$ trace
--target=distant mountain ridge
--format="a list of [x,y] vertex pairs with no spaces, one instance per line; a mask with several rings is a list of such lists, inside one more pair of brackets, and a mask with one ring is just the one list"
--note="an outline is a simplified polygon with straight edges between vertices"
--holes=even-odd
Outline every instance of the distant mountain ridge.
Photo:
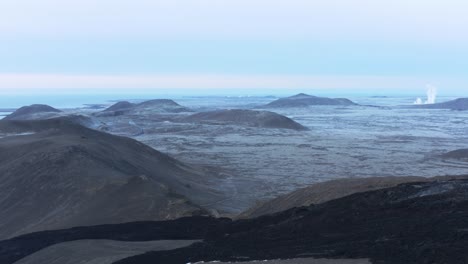
[[169,99],[153,99],[155,100],[150,100],[139,103],[131,103],[127,101],[122,101],[118,102],[97,114],[95,115],[102,116],[114,116],[132,113],[152,113],[150,112],[159,113],[171,113],[192,112],[189,108],[182,106],[174,101]]
[[48,105],[40,104],[35,104],[28,106],[24,106],[18,109],[9,115],[3,118],[3,120],[18,120],[27,119],[32,115],[40,113],[58,113],[62,112],[62,111],[52,107]]
[[426,104],[416,105],[410,106],[414,108],[431,109],[447,109],[459,111],[464,111],[468,110],[468,98],[459,98],[453,100],[439,103],[431,104]]
[[305,107],[319,105],[346,106],[357,105],[357,104],[348,99],[344,98],[333,98],[321,97],[309,95],[302,93],[296,95],[284,98],[281,98],[265,105],[262,107],[269,108],[282,108],[301,107]]

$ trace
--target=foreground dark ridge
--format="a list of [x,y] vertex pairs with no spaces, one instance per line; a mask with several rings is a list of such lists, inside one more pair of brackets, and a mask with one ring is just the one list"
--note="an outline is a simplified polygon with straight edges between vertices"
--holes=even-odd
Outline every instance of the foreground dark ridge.
[[[448,263],[455,264],[468,262],[468,185],[468,180],[460,180],[408,183],[385,189],[355,194],[321,204],[291,209],[283,212],[248,220],[231,221],[226,219],[215,219],[195,217],[166,222],[138,223],[82,228],[58,231],[42,232],[0,242],[0,262],[7,264],[52,244],[79,239],[149,240],[166,239],[204,239],[204,241],[181,249],[147,253],[115,262],[120,264],[131,263],[143,264],[148,263],[184,263],[202,261],[239,261],[314,257],[315,258],[352,258],[369,259],[374,263]],[[199,231],[191,231],[195,226]]]
[[389,176],[386,177],[352,178],[337,179],[314,184],[310,186],[296,190],[292,192],[258,204],[241,213],[237,218],[253,218],[261,216],[281,212],[296,207],[308,206],[312,204],[320,204],[332,200],[347,196],[356,193],[369,191],[393,187],[404,183],[438,181],[457,179],[467,179],[468,176],[442,176],[430,178],[422,177],[405,177]]
[[0,241],[0,263],[5,264],[13,263],[46,247],[64,242],[88,239],[104,239],[120,241],[142,241],[165,240],[177,240],[198,239],[206,237],[209,230],[215,229],[220,225],[231,220],[225,219],[218,219],[207,217],[196,217],[184,218],[170,221],[150,222],[137,222],[109,225],[103,225],[87,227],[78,227],[64,230],[44,231],[24,235],[8,240]]
[[5,194],[0,197],[0,239],[42,230],[66,228],[77,226],[105,224],[150,220],[163,220],[208,213],[200,204],[210,204],[222,199],[222,195],[208,187],[207,181],[212,177],[132,139],[112,135],[89,129],[62,119],[51,119],[38,121],[0,121],[0,133],[7,136],[0,139],[0,193]]
[[181,263],[220,260],[224,261],[273,259],[307,257],[338,258],[368,258],[374,263],[468,263],[468,180],[455,180],[429,183],[409,183],[392,188],[356,194],[315,206],[296,208],[280,213],[251,220],[236,221],[210,234],[205,243],[198,244],[182,249],[170,251],[149,253],[116,262],[120,264],[133,263]]

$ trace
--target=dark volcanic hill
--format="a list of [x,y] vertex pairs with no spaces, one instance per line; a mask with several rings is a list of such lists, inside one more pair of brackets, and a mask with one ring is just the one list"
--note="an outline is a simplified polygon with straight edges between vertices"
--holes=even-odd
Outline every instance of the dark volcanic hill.
[[451,159],[458,160],[466,162],[468,162],[468,149],[460,149],[452,151],[446,153],[441,156],[444,159]]
[[57,113],[61,112],[61,111],[50,106],[46,105],[38,104],[33,104],[35,105],[25,106],[18,109],[14,112],[4,118],[3,120],[17,120],[30,119],[31,116],[35,114],[44,113]]
[[39,121],[0,121],[0,134],[5,135],[0,141],[0,237],[3,238],[39,230],[63,228],[81,225],[92,225],[106,223],[117,223],[140,220],[154,220],[169,219],[187,215],[206,213],[198,204],[207,204],[222,199],[205,185],[208,178],[190,167],[135,140],[95,131],[62,119],[52,119]]
[[174,101],[169,99],[155,99],[153,100],[145,101],[136,105],[137,108],[157,108],[166,109],[169,111],[174,112],[178,112],[183,110],[187,110],[188,109],[180,105]]
[[355,103],[348,99],[342,98],[333,98],[321,97],[313,96],[301,93],[290,97],[282,98],[265,105],[264,107],[269,108],[284,108],[301,107],[305,107],[317,105],[345,106],[356,105]]
[[[262,203],[260,203],[239,215],[238,218],[252,218],[284,211],[296,207],[308,206],[314,204],[319,204],[357,193],[393,187],[403,183],[420,182],[426,182],[447,180],[464,179],[468,176],[443,176],[427,178],[423,177],[410,176],[404,177],[390,176],[388,177],[380,177],[358,178],[340,179],[328,181],[311,185]],[[468,151],[466,151],[466,159],[468,162]]]
[[102,111],[104,112],[121,111],[129,110],[135,106],[136,104],[131,103],[127,101],[121,101],[116,103],[104,110]]
[[411,106],[414,108],[433,109],[447,109],[461,111],[468,110],[468,98],[459,98],[457,99],[445,102],[438,103],[432,104],[415,105]]
[[2,120],[41,120],[54,119],[66,121],[91,128],[99,127],[99,123],[91,117],[86,115],[79,114],[73,113],[66,113],[60,110],[54,108],[47,105],[32,105],[22,107],[8,116],[7,116]]
[[154,263],[177,264],[216,261],[242,261],[305,258],[368,259],[373,263],[385,264],[410,263],[440,263],[463,264],[468,262],[468,222],[468,181],[461,179],[456,180],[405,183],[394,187],[354,194],[320,204],[296,208],[274,214],[253,219],[234,221],[200,217],[191,217],[172,221],[158,222],[132,223],[91,227],[36,233],[0,242],[0,263],[9,264],[48,246],[63,242],[84,239],[106,239],[128,241],[146,241],[166,239],[201,239],[205,241],[182,248],[171,250],[150,252],[118,261],[117,264],[136,263],[141,264]]
[[182,119],[182,121],[189,122],[202,122],[220,124],[232,124],[236,125],[257,127],[270,128],[278,128],[300,130],[306,130],[307,128],[287,117],[273,112],[265,111],[260,111],[237,109],[233,109],[229,110],[220,110],[205,112],[200,112]]
[[156,99],[152,100],[146,101],[136,104],[125,101],[118,102],[106,109],[100,112],[95,115],[102,116],[116,116],[126,114],[139,114],[166,113],[170,113],[191,112],[191,110],[185,107],[180,105],[173,100],[165,99]]
[[242,213],[238,218],[252,218],[284,211],[295,207],[308,206],[312,204],[319,204],[356,193],[386,188],[393,187],[402,183],[413,182],[418,182],[429,181],[430,179],[422,177],[395,177],[390,177],[353,178],[345,179],[340,179],[317,183],[307,187],[299,189],[290,193],[278,197],[259,204]]

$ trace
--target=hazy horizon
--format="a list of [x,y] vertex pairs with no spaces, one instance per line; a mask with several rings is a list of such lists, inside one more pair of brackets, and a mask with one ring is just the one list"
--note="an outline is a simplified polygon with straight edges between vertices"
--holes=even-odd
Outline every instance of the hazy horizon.
[[[204,100],[212,101],[218,98],[225,98],[229,100],[246,103],[253,99],[257,98],[265,102],[278,98],[291,96],[299,93],[303,93],[318,96],[337,98],[347,98],[362,104],[372,104],[389,106],[404,105],[411,105],[419,98],[426,101],[426,90],[419,93],[410,92],[406,93],[360,92],[349,92],[345,93],[341,90],[299,90],[295,91],[275,90],[260,91],[256,90],[244,90],[240,91],[234,90],[190,90],[179,89],[177,90],[159,90],[153,93],[143,92],[139,93],[135,92],[121,93],[98,93],[94,92],[66,93],[55,94],[51,93],[30,93],[2,94],[0,97],[0,110],[16,109],[23,106],[38,104],[44,104],[59,108],[80,108],[89,105],[110,105],[118,101],[130,101],[135,102],[156,99],[172,99],[181,104],[185,104],[189,101],[195,104],[200,100],[200,105]],[[438,93],[436,97],[436,103],[448,101],[462,96],[457,94]]]

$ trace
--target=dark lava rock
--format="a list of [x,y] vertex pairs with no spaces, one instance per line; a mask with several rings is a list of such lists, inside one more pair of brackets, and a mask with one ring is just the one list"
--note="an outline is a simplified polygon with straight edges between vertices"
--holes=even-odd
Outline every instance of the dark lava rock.
[[314,204],[319,204],[356,193],[393,187],[403,183],[430,181],[430,178],[418,177],[401,177],[391,176],[389,177],[380,177],[358,178],[340,179],[332,180],[314,184],[311,185],[256,205],[239,215],[239,218],[252,218],[280,212],[296,207],[308,206]]
[[201,112],[187,117],[181,120],[188,122],[201,122],[219,124],[232,124],[236,125],[269,128],[278,128],[300,130],[307,130],[307,128],[287,117],[273,112],[265,111],[260,111],[237,109],[232,109],[230,110],[220,110],[205,112]]
[[[44,247],[61,242],[82,239],[106,239],[140,241],[163,239],[204,239],[204,241],[184,248],[166,251],[150,252],[118,261],[119,264],[134,263],[142,264],[151,263],[181,264],[203,261],[240,261],[302,258],[310,257],[319,258],[349,258],[369,259],[374,263],[392,264],[409,263],[450,263],[457,264],[468,263],[468,180],[459,180],[405,183],[394,187],[355,194],[320,204],[296,208],[274,214],[246,220],[230,221],[226,219],[215,219],[194,217],[181,220],[140,224],[136,223],[91,227],[36,233],[0,242],[0,263],[9,264]],[[191,231],[196,227],[199,231]]]
[[463,111],[468,110],[468,98],[460,98],[446,102],[431,104],[415,105],[411,106],[414,108],[433,109],[447,109],[459,111]]
[[155,222],[137,222],[109,225],[103,225],[87,227],[77,227],[69,229],[38,232],[24,235],[8,240],[0,241],[0,263],[5,264],[13,263],[46,247],[56,244],[64,242],[87,239],[101,239],[123,241],[142,241],[165,240],[176,240],[199,239],[207,236],[207,233],[225,223],[231,221],[228,219],[218,219],[207,217],[196,216],[188,218],[180,218],[176,220]]
[[279,99],[268,104],[263,107],[270,108],[280,108],[301,107],[305,107],[317,105],[325,105],[344,106],[357,105],[349,99],[341,98],[333,98],[321,97],[313,96],[301,93],[293,96]]
[[33,104],[35,105],[25,106],[18,109],[14,112],[4,118],[3,120],[19,120],[27,118],[27,116],[33,115],[39,113],[47,113],[45,112],[56,113],[61,112],[61,111],[50,106],[46,105],[38,104]]
[[115,263],[182,263],[202,261],[239,261],[305,257],[328,258],[368,258],[374,263],[468,263],[468,181],[464,180],[403,184],[396,187],[351,195],[322,204],[293,209],[283,212],[250,220],[236,221],[222,226],[208,235],[204,242],[182,249],[160,252],[152,252],[122,260]]
[[209,204],[221,199],[221,195],[210,189],[206,183],[211,177],[188,166],[133,139],[111,135],[90,129],[63,119],[51,119],[38,121],[0,121],[0,133],[10,135],[0,139],[0,194],[0,237],[5,238],[38,230],[65,228],[82,225],[92,225],[108,223],[118,223],[145,220],[161,220],[196,214],[206,214],[203,208],[195,204]]

